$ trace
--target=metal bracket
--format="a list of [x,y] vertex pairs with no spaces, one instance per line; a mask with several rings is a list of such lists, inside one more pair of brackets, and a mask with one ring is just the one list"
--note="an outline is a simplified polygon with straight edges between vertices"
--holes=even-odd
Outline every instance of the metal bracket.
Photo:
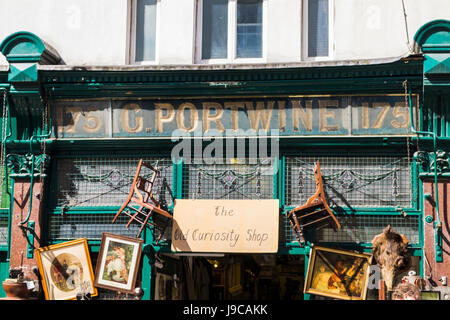
[[34,221],[30,221],[28,222],[27,233],[28,240],[27,251],[27,257],[28,259],[32,259],[34,255],[34,248],[33,243],[34,245],[34,239],[35,223]]
[[442,238],[442,225],[435,222],[435,258],[436,262],[443,262],[443,257]]

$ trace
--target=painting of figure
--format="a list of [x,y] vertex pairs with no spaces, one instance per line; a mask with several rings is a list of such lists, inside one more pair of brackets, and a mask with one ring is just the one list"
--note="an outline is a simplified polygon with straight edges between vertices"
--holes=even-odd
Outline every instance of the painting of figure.
[[365,299],[371,255],[314,246],[311,255],[305,286],[305,293],[320,295],[341,299]]
[[134,249],[134,245],[125,244],[111,241],[108,248],[106,259],[106,266],[103,275],[103,279],[113,281],[120,283],[127,283],[128,281],[131,261],[132,259],[132,254]]
[[108,233],[103,233],[100,249],[97,261],[96,272],[95,286],[125,293],[132,293],[135,286],[140,260],[143,240],[138,238],[134,238]]

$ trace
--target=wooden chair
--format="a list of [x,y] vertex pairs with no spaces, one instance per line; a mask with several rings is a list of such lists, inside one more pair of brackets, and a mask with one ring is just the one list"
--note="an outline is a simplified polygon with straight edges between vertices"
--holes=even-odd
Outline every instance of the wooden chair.
[[[160,173],[160,171],[141,159],[140,159],[129,194],[123,205],[116,214],[112,221],[114,223],[121,213],[127,215],[130,219],[127,224],[126,229],[134,221],[141,225],[136,237],[139,237],[147,224],[152,226],[158,229],[161,232],[156,240],[156,245],[163,235],[167,225],[167,222],[164,226],[160,226],[157,224],[148,220],[155,212],[165,217],[168,222],[174,217],[171,214],[162,208],[160,203],[154,198],[152,190],[156,179]],[[152,174],[149,180],[148,180],[141,175],[142,167],[146,167],[152,171]],[[162,183],[166,183],[164,178]]]
[[292,209],[288,214],[288,218],[290,222],[297,239],[302,247],[305,243],[304,232],[307,228],[317,227],[324,224],[330,224],[334,227],[341,228],[340,224],[329,207],[327,203],[323,187],[323,184],[319,161],[317,162],[314,170],[316,189],[315,193],[307,200],[305,204]]

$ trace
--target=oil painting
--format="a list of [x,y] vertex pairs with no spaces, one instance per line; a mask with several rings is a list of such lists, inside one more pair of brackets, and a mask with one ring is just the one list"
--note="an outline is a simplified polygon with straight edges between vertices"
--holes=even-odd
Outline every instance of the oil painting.
[[71,300],[76,299],[77,294],[88,291],[92,297],[97,295],[97,291],[93,284],[94,277],[86,238],[83,238],[36,249],[36,253],[45,296],[46,300]]
[[311,252],[306,281],[305,286],[305,293],[319,295],[338,299],[353,300],[365,300],[368,280],[369,268],[371,261],[371,254],[357,253],[350,251],[333,249],[318,246],[314,246]]
[[103,233],[100,251],[98,257],[96,269],[95,286],[125,293],[133,293],[135,285],[140,259],[143,240],[138,238],[132,238],[109,233]]

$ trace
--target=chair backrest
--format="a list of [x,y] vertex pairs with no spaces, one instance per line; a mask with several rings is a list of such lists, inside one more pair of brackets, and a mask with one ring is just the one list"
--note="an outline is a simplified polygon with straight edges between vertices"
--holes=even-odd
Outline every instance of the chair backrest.
[[[153,197],[153,188],[156,179],[160,173],[159,170],[147,162],[143,162],[141,158],[137,169],[134,182],[134,187],[132,191],[136,192],[141,201],[147,202],[149,198],[158,205],[157,201]],[[148,179],[141,174],[142,168],[144,166],[152,171],[150,179]],[[141,192],[145,193],[143,196]]]

